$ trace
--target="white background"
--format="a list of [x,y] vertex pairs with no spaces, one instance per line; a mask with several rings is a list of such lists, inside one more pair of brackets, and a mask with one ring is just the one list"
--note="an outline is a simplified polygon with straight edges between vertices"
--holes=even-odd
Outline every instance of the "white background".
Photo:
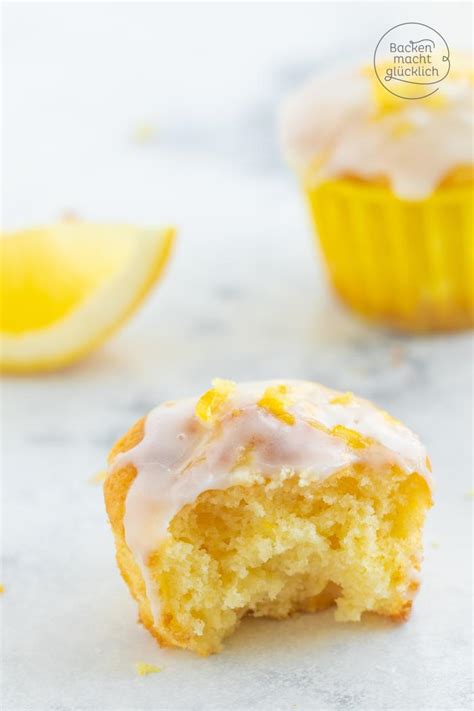
[[[49,376],[4,379],[2,390],[3,495],[3,708],[7,711],[123,710],[364,709],[468,709],[470,661],[471,499],[472,343],[469,334],[413,338],[369,328],[340,308],[328,292],[295,180],[282,163],[275,137],[276,111],[281,97],[313,69],[357,57],[369,62],[378,39],[390,26],[405,21],[427,22],[440,31],[451,47],[469,47],[470,13],[468,4],[337,3],[291,4],[5,4],[3,14],[3,216],[7,229],[49,222],[70,210],[87,219],[150,224],[173,222],[180,230],[176,252],[163,282],[137,318],[97,354],[74,368]],[[213,376],[236,378],[303,377],[370,397],[419,432],[433,460],[437,482],[436,505],[428,520],[423,584],[410,622],[400,627],[370,616],[359,625],[334,623],[331,612],[279,622],[246,619],[221,654],[204,660],[182,651],[160,650],[145,630],[135,624],[136,612],[116,569],[100,491],[88,479],[103,466],[108,449],[132,422],[161,400],[204,390]],[[133,667],[140,660],[163,667],[161,674],[138,678]],[[154,130],[148,141],[137,140],[144,126]]]

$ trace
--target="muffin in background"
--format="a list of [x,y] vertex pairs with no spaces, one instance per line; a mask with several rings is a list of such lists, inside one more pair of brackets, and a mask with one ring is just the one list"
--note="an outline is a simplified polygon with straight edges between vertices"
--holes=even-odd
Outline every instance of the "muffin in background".
[[345,303],[364,316],[397,328],[420,332],[471,327],[474,323],[473,198],[473,78],[470,60],[454,58],[449,76],[432,96],[414,100],[399,98],[388,92],[378,81],[372,67],[355,67],[316,77],[287,99],[282,108],[279,126],[280,138],[286,158],[297,174],[305,194],[332,285]]

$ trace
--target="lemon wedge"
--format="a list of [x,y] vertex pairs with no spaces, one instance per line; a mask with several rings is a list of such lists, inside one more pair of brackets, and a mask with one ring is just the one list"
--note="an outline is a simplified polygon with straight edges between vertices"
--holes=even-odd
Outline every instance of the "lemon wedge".
[[2,370],[17,373],[47,370],[71,364],[91,352],[124,323],[140,304],[160,277],[169,257],[175,234],[175,229],[142,229],[130,226],[110,226],[73,222],[64,222],[53,226],[6,234],[0,239],[0,362]]

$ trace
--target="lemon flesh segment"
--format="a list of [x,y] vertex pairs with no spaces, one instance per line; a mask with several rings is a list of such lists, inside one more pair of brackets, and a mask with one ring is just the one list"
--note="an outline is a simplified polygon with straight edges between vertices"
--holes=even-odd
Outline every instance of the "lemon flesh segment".
[[5,235],[0,241],[0,304],[1,368],[9,372],[30,372],[55,368],[72,363],[96,348],[132,314],[159,278],[168,260],[175,235],[175,229],[140,229],[129,226],[108,226],[77,223],[65,223],[56,226]]

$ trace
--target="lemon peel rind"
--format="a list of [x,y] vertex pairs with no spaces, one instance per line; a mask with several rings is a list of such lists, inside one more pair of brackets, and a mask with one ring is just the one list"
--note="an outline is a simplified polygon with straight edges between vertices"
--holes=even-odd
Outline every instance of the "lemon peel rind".
[[279,420],[290,426],[295,425],[295,417],[287,408],[292,404],[292,400],[288,393],[287,385],[280,384],[279,385],[271,386],[266,389],[257,403],[258,406]]
[[212,425],[215,421],[224,404],[226,403],[236,388],[236,383],[232,381],[218,378],[212,380],[212,388],[206,391],[199,399],[195,408],[195,416],[203,423]]

